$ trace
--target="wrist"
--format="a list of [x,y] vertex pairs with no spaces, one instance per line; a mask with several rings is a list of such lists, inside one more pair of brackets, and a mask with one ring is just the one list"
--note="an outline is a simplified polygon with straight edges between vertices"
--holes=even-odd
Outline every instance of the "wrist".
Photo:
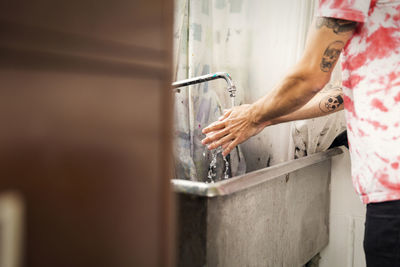
[[250,119],[253,124],[258,126],[267,123],[267,122],[263,120],[263,116],[261,107],[260,106],[259,101],[257,101],[250,105]]

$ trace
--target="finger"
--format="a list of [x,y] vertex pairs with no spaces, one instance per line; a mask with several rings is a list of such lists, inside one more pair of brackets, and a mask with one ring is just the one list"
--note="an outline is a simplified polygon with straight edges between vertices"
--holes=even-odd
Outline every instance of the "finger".
[[229,142],[234,139],[234,136],[231,134],[228,135],[222,138],[215,142],[211,143],[208,147],[208,149],[215,149],[227,143],[228,142]]
[[228,146],[230,143],[231,142],[228,142],[222,145],[222,150],[225,150]]
[[213,142],[223,137],[229,133],[229,129],[228,128],[224,128],[224,129],[219,131],[214,134],[212,134],[208,136],[202,140],[202,144],[205,145]]
[[235,139],[235,140],[230,143],[227,147],[228,148],[225,148],[222,154],[223,156],[227,156],[231,151],[234,147],[235,148],[238,143],[239,143],[238,138]]
[[213,123],[207,127],[202,130],[202,131],[204,134],[215,131],[222,129],[225,127],[225,122],[221,121],[222,122],[218,121],[217,121]]
[[228,110],[224,110],[224,111],[223,115],[218,118],[218,121],[221,121],[227,118],[231,114],[232,110],[230,109]]

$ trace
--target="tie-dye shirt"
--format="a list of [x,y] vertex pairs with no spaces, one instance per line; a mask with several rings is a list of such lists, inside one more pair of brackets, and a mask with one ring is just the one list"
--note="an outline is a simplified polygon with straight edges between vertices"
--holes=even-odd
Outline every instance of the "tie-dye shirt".
[[343,50],[342,60],[344,101],[352,166],[352,177],[355,188],[364,203],[388,201],[400,199],[400,0],[320,0],[317,16],[330,17],[360,22],[357,29]]

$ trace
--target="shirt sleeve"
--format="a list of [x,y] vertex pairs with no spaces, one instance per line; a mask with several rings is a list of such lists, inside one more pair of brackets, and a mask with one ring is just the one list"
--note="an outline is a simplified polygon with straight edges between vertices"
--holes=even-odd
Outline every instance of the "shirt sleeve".
[[319,3],[317,13],[318,17],[330,17],[334,18],[347,20],[360,22],[364,22],[367,20],[369,8],[370,8],[371,0],[319,0]]

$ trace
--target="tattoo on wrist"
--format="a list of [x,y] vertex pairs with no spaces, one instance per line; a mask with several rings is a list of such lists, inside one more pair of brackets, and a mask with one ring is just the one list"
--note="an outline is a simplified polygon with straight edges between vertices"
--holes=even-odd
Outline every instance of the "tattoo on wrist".
[[343,102],[342,94],[337,94],[333,95],[329,95],[321,100],[319,106],[320,110],[325,113],[328,113],[339,109]]
[[342,48],[344,47],[344,43],[341,41],[335,41],[330,44],[324,52],[320,66],[320,69],[324,72],[329,72],[335,64],[340,55]]
[[319,29],[325,26],[328,28],[332,29],[335,34],[339,34],[348,32],[352,31],[356,28],[357,24],[357,22],[339,19],[326,17],[317,17],[316,22],[316,28]]

